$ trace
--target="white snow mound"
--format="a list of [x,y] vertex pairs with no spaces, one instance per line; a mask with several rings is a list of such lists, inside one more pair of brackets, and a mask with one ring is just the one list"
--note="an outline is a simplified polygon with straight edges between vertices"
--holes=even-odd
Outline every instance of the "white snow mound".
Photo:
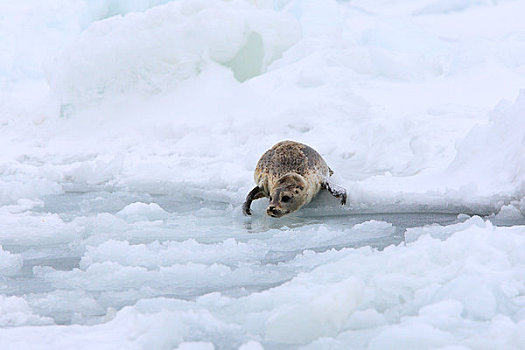
[[300,30],[294,18],[286,14],[260,9],[246,2],[230,2],[215,0],[183,0],[156,7],[143,13],[130,13],[123,17],[112,17],[92,24],[78,39],[59,54],[49,68],[49,79],[53,92],[59,96],[64,112],[73,104],[95,100],[107,95],[133,91],[158,93],[176,85],[178,81],[196,76],[208,65],[214,63],[223,65],[231,69],[238,80],[243,81],[261,73],[300,37]]

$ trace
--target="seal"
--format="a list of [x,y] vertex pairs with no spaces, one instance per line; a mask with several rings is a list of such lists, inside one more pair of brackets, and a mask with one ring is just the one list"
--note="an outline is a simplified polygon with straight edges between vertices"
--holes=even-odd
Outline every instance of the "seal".
[[267,197],[270,201],[266,211],[269,216],[278,218],[296,211],[308,203],[323,189],[328,190],[334,197],[339,198],[342,205],[346,205],[347,194],[345,188],[329,183],[329,178],[333,173],[319,153],[312,148],[304,144],[292,141],[283,141],[276,144],[262,155],[257,164],[254,175],[256,186],[249,192],[243,205],[243,211],[245,215],[251,215],[250,207],[253,200]]

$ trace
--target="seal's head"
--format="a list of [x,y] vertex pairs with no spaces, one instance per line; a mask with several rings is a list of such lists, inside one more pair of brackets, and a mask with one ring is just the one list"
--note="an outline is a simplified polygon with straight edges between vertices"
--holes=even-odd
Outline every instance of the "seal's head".
[[302,207],[306,202],[307,195],[305,192],[306,182],[302,176],[295,173],[287,174],[280,178],[275,185],[270,193],[270,202],[267,208],[267,215],[278,218],[293,212]]

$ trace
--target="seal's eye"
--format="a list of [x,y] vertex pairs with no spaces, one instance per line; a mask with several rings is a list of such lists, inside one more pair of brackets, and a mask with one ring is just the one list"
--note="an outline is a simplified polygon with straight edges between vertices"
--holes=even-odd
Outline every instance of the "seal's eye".
[[285,203],[287,202],[291,199],[290,197],[285,195],[285,197],[284,195],[281,199],[281,201]]

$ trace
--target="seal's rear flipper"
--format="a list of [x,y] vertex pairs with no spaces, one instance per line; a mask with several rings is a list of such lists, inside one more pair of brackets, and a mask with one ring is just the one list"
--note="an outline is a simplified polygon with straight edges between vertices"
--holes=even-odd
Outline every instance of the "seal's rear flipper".
[[257,186],[251,190],[247,196],[245,201],[243,205],[243,213],[246,215],[251,215],[251,209],[250,211],[251,202],[254,200],[265,197],[265,195],[261,188]]
[[346,189],[342,187],[337,185],[331,184],[327,181],[324,185],[324,186],[334,197],[339,198],[340,198],[341,205],[346,205],[347,195]]

